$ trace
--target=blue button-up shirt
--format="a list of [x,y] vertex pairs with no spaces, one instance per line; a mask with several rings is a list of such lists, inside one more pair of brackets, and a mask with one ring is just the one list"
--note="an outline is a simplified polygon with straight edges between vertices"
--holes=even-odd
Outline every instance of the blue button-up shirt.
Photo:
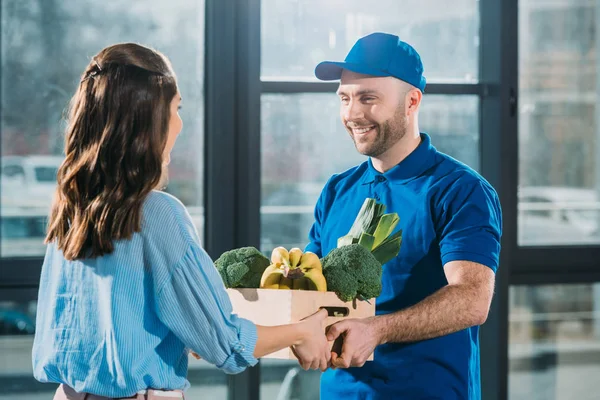
[[64,383],[77,391],[110,397],[126,397],[146,388],[165,389],[187,389],[188,348],[227,373],[238,373],[258,362],[253,356],[257,337],[255,325],[232,314],[232,307],[222,281],[211,259],[201,247],[196,229],[184,206],[175,198],[163,192],[153,191],[143,204],[142,229],[129,240],[116,241],[114,253],[97,258],[68,261],[53,243],[48,245],[40,280],[35,338],[33,349],[34,378],[42,382]]

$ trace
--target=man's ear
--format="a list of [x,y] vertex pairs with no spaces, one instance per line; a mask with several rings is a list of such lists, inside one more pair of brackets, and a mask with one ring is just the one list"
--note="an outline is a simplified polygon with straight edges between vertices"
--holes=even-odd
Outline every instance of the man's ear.
[[412,88],[412,89],[408,91],[405,97],[405,107],[406,115],[408,116],[416,114],[419,110],[422,99],[423,94],[420,90],[416,88]]

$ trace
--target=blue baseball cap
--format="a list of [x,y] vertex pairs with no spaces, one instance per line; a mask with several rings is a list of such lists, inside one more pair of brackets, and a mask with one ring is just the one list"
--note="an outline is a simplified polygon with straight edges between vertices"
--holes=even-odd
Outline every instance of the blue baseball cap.
[[344,69],[358,73],[380,77],[391,76],[406,82],[424,91],[426,84],[426,79],[423,75],[423,66],[420,56],[412,46],[400,40],[398,36],[386,33],[376,32],[361,38],[355,43],[343,62],[327,61],[319,63],[315,69],[315,74],[318,79],[326,81],[340,79]]

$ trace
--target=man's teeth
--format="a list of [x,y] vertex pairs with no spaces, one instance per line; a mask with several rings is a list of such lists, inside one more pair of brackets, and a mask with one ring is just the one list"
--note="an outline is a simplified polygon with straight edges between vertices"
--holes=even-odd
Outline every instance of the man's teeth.
[[354,133],[358,134],[362,134],[367,132],[373,128],[371,125],[370,127],[360,128],[354,128],[352,129]]

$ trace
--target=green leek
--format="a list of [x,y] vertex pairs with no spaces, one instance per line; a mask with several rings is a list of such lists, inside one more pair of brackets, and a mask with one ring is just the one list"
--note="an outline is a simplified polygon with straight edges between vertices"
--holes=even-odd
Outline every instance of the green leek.
[[337,247],[340,247],[356,243],[368,249],[382,265],[388,262],[397,256],[401,247],[402,237],[402,230],[392,234],[399,222],[399,217],[397,213],[390,213],[384,214],[386,206],[371,198],[367,198],[364,202],[348,234],[338,239]]

